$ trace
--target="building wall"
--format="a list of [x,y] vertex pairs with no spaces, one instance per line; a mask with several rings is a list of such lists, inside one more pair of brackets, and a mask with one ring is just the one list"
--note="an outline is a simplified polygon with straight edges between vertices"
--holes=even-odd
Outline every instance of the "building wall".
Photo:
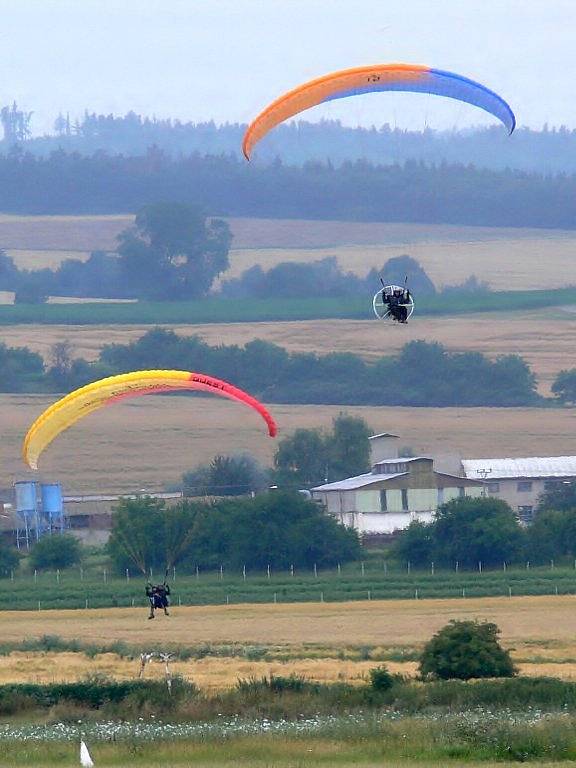
[[[483,488],[479,485],[464,485],[466,481],[463,477],[463,486],[422,488],[391,488],[387,485],[397,484],[397,480],[379,483],[377,489],[372,488],[344,491],[313,491],[313,498],[324,504],[328,513],[334,515],[340,522],[355,529],[360,533],[392,533],[406,528],[412,521],[431,522],[439,505],[463,494],[470,497],[481,497]],[[386,511],[381,510],[381,493],[386,490]],[[403,510],[403,497],[402,490],[405,490],[409,510]]]
[[574,478],[508,478],[491,480],[487,477],[487,495],[493,498],[501,499],[507,503],[523,522],[531,522],[534,511],[538,505],[539,497],[547,490],[550,485],[555,485],[564,481],[572,482]]

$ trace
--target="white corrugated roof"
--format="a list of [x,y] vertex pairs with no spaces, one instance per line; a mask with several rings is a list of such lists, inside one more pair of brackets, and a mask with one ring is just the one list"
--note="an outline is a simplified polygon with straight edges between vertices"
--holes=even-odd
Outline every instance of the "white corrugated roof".
[[311,489],[313,491],[336,491],[353,490],[377,483],[406,475],[408,473],[384,474],[379,474],[367,473],[361,475],[349,478],[339,481],[318,486]]
[[473,479],[483,479],[486,470],[488,471],[485,478],[488,482],[493,479],[540,477],[576,477],[576,456],[559,456],[553,457],[504,458],[496,459],[463,459],[462,463],[466,477]]

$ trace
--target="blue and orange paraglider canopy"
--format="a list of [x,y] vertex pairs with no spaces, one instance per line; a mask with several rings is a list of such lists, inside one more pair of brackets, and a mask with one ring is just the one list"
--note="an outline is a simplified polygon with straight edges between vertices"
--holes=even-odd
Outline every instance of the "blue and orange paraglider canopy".
[[321,103],[351,96],[383,91],[419,92],[447,97],[471,104],[484,110],[500,120],[511,134],[515,128],[516,120],[511,108],[498,94],[481,84],[461,75],[422,65],[392,63],[351,68],[331,73],[305,83],[282,95],[265,108],[248,127],[243,140],[243,153],[248,160],[255,144],[276,126],[289,118]]

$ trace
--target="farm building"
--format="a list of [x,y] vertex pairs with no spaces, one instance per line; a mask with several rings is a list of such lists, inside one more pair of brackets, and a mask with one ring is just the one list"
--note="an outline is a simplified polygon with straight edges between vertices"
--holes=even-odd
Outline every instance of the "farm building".
[[438,506],[455,498],[482,495],[484,484],[482,480],[435,471],[433,459],[428,457],[403,458],[398,456],[398,436],[386,433],[370,437],[372,468],[370,472],[337,482],[329,483],[311,489],[312,497],[324,505],[327,512],[346,525],[354,528],[361,534],[391,534],[406,527],[413,521],[430,522]]
[[534,510],[542,493],[562,483],[576,482],[576,456],[551,457],[467,459],[462,461],[464,473],[468,479],[482,479],[486,481],[486,494],[506,501],[517,514],[520,520],[526,524],[532,521]]

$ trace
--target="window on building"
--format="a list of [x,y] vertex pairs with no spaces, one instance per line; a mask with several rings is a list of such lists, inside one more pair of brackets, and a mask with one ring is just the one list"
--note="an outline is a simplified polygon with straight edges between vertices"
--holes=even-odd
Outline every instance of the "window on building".
[[402,500],[402,509],[403,511],[407,511],[409,510],[408,501],[408,493],[407,489],[403,489],[401,490]]
[[531,481],[519,481],[517,484],[517,491],[520,492],[531,492],[532,490],[532,485],[533,485]]
[[387,501],[386,490],[380,490],[380,511],[382,512],[386,512],[387,510]]
[[488,483],[487,488],[489,493],[499,493],[500,491],[500,483],[498,482],[491,482],[493,483]]
[[464,498],[466,494],[465,493],[465,488],[463,487],[459,487],[458,490],[458,494],[459,498]]
[[532,523],[534,515],[533,514],[533,506],[529,505],[518,506],[518,516],[519,520],[523,523]]

